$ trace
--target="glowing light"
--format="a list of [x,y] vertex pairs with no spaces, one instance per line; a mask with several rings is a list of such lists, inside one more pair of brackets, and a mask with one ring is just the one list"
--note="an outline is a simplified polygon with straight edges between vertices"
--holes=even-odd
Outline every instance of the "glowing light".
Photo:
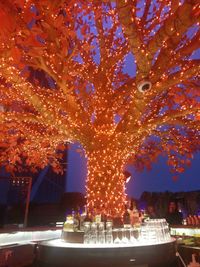
[[[197,77],[200,67],[198,60],[191,59],[191,55],[199,47],[199,25],[198,6],[189,1],[182,3],[178,1],[146,1],[145,5],[138,5],[139,1],[117,0],[112,5],[107,1],[50,1],[15,1],[15,5],[9,0],[0,5],[0,98],[0,164],[5,166],[10,171],[23,171],[24,162],[33,172],[50,164],[57,172],[61,171],[60,161],[62,157],[60,152],[66,148],[66,144],[78,142],[83,146],[87,160],[88,173],[86,185],[88,210],[96,209],[105,210],[108,216],[122,216],[126,199],[124,168],[127,163],[132,163],[139,169],[151,167],[151,161],[155,161],[160,154],[165,152],[169,159],[168,164],[181,173],[185,164],[189,164],[193,153],[199,146],[199,81]],[[130,51],[134,56],[133,62],[136,66],[136,71],[133,77],[125,73],[126,57]],[[141,81],[148,83],[148,90],[138,90]],[[197,34],[186,34],[191,27],[195,28]],[[181,157],[176,156],[179,151]],[[148,138],[153,135],[153,140]]]

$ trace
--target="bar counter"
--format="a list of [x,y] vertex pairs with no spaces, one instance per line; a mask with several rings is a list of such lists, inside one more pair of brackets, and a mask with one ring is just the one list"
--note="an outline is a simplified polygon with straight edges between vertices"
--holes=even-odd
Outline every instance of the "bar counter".
[[176,235],[181,236],[195,236],[200,237],[200,225],[196,225],[192,226],[188,225],[174,225],[170,227],[170,231],[171,235],[178,236]]
[[[175,239],[173,239],[169,242],[150,245],[144,244],[140,245],[122,244],[89,245],[78,243],[69,243],[65,242],[60,239],[62,231],[61,227],[35,227],[31,228],[26,228],[2,229],[0,233],[0,256],[5,257],[8,253],[12,253],[9,259],[9,266],[13,267],[18,266],[25,266],[21,260],[21,265],[18,265],[20,259],[27,263],[35,260],[37,262],[37,266],[42,267],[62,267],[66,266],[73,267],[111,267],[109,266],[124,267],[132,266],[139,267],[154,267],[163,266],[161,267],[176,266],[171,264],[175,261],[175,251],[176,253]],[[72,233],[70,235],[79,235],[79,233]],[[27,251],[30,251],[28,258],[24,255],[28,255]]]
[[[60,267],[64,266],[77,267],[86,267],[95,266],[107,267],[114,266],[118,267],[134,266],[138,267],[171,266],[176,267],[176,262],[175,256],[176,250],[176,242],[173,238],[171,242],[150,245],[145,244],[141,245],[115,244],[109,247],[107,244],[103,246],[80,244],[79,241],[83,239],[83,233],[77,233],[70,232],[66,234],[69,239],[69,242],[63,242],[60,238],[62,235],[62,227],[32,227],[30,228],[5,228],[0,230],[0,263],[1,261],[1,256],[6,253],[12,251],[12,257],[9,258],[14,262],[8,266],[17,266],[13,263],[15,262],[14,257],[19,257],[20,251],[26,251],[27,255],[33,260],[35,253],[39,267]],[[184,243],[185,238],[192,237],[196,240],[200,240],[200,228],[191,226],[180,225],[171,227],[171,234],[177,238],[178,250],[181,255],[187,264],[189,264],[193,253],[197,255],[197,260],[200,261],[200,246]],[[73,243],[70,237],[74,235],[74,241]],[[71,264],[66,264],[66,262]]]
[[5,246],[12,246],[18,244],[23,244],[28,243],[35,242],[57,238],[60,238],[62,231],[62,227],[31,227],[29,228],[6,228],[0,229],[0,248],[2,248]]
[[185,225],[178,225],[174,226],[171,226],[171,235],[175,237],[177,240],[177,249],[179,253],[183,259],[187,266],[191,263],[192,259],[192,255],[194,254],[197,262],[200,262],[200,226],[196,225],[197,226]]
[[66,266],[73,267],[109,267],[113,266],[120,267],[126,267],[130,266],[141,267],[160,267],[177,266],[173,265],[176,260],[175,251],[176,253],[175,238],[168,242],[156,244],[142,245],[120,244],[97,244],[93,245],[89,244],[67,243],[60,239],[56,239],[58,240],[53,240],[41,242],[38,246],[38,263],[40,267],[62,267]]

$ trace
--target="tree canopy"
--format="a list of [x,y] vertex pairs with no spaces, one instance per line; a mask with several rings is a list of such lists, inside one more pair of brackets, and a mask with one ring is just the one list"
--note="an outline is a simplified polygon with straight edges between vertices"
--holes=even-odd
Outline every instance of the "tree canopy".
[[[200,95],[199,86],[199,51],[200,23],[199,1],[195,0],[170,1],[164,0],[118,0],[114,1],[64,0],[53,1],[43,0],[1,0],[0,5],[0,149],[0,164],[6,166],[7,170],[22,170],[23,166],[29,167],[33,171],[50,163],[56,171],[60,171],[59,158],[68,143],[78,142],[82,145],[91,166],[101,161],[103,165],[111,174],[110,165],[116,166],[120,162],[120,166],[130,163],[140,169],[144,167],[150,168],[151,163],[161,154],[168,156],[168,164],[177,172],[183,172],[185,164],[189,164],[193,153],[199,149],[200,145],[199,131],[200,127],[199,99]],[[89,183],[95,183],[92,177]],[[124,186],[123,177],[120,186]]]

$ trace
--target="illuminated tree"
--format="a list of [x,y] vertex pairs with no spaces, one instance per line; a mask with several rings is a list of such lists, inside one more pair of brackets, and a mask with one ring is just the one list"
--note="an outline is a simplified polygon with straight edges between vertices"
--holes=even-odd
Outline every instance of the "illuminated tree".
[[168,155],[168,162],[176,172],[182,172],[185,164],[189,164],[192,154],[199,149],[200,116],[199,111],[199,61],[197,57],[199,42],[199,5],[197,0],[173,1],[148,0],[144,1],[135,0],[97,1],[76,1],[25,0],[6,1],[0,0],[0,92],[1,100],[0,123],[0,162],[10,170],[21,170],[24,164],[32,170],[51,164],[55,170],[59,171],[59,159],[66,144],[80,142],[87,158],[88,175],[86,183],[87,189],[87,202],[89,210],[94,207],[105,208],[108,214],[118,216],[122,214],[126,197],[125,192],[125,178],[123,173],[126,163],[132,163],[137,168],[150,167],[151,163],[161,154]]

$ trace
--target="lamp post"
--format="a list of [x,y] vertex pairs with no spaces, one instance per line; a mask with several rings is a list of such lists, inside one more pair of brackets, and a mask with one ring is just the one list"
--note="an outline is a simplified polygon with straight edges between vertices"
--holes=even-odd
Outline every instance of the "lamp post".
[[26,177],[26,179],[28,182],[28,188],[26,198],[25,212],[24,219],[24,227],[27,227],[28,218],[29,206],[30,202],[30,198],[32,183],[32,177]]

